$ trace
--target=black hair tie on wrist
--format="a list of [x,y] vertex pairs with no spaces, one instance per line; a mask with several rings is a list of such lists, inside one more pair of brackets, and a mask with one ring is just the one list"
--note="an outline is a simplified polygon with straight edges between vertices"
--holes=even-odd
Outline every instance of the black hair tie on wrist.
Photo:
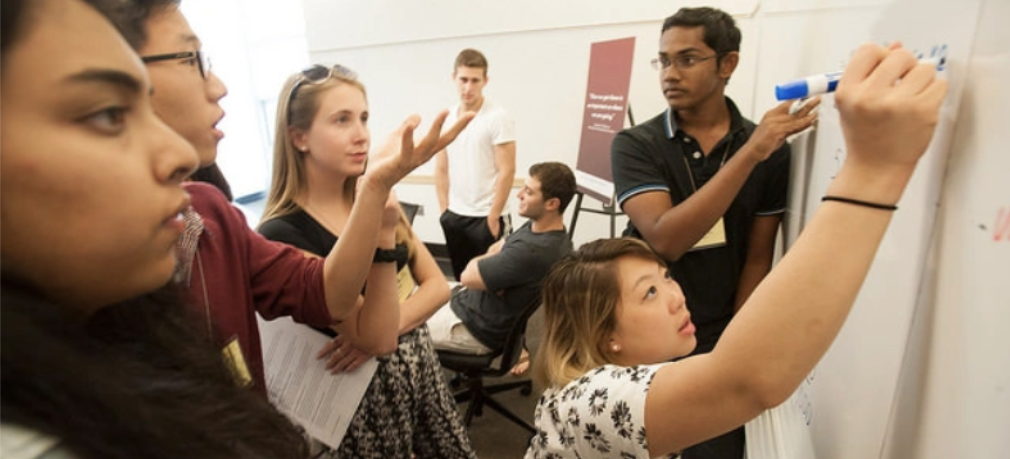
[[408,260],[408,250],[405,244],[398,244],[392,249],[383,249],[377,248],[373,257],[373,263],[395,262],[398,264],[405,264]]
[[835,201],[866,207],[882,210],[891,211],[898,210],[896,205],[881,204],[838,196],[826,195],[821,198],[821,202],[830,201]]

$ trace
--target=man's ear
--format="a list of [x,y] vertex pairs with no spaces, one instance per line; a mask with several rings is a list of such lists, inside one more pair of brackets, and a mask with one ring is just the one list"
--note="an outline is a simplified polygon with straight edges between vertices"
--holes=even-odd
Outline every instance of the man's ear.
[[739,63],[739,52],[733,51],[724,55],[719,62],[718,74],[720,78],[727,80],[730,78],[737,67]]
[[560,207],[560,199],[556,197],[548,199],[545,203],[545,209],[553,211],[559,211]]

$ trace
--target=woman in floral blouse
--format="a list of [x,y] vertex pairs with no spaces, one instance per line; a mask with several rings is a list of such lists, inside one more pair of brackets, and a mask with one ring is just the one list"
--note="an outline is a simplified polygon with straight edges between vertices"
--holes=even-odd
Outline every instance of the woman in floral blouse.
[[946,88],[931,65],[917,64],[913,55],[896,44],[887,49],[866,44],[853,55],[835,95],[848,150],[844,166],[828,188],[825,200],[795,245],[750,297],[711,353],[673,361],[689,354],[696,344],[690,314],[678,284],[669,277],[663,261],[642,241],[629,239],[601,240],[587,244],[555,266],[543,285],[545,337],[534,361],[534,375],[547,389],[535,410],[537,429],[526,458],[598,457],[621,458],[661,457],[729,431],[784,401],[810,372],[836,336],[856,296],[901,195],[932,136]]

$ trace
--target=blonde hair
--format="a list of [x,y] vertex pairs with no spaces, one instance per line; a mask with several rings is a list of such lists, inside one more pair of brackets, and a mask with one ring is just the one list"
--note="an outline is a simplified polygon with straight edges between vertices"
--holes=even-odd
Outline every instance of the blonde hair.
[[532,364],[534,380],[544,387],[561,387],[591,370],[611,362],[600,346],[606,342],[616,326],[616,311],[622,296],[616,262],[623,257],[632,257],[665,263],[644,241],[630,238],[602,239],[585,244],[577,251],[556,263],[542,285],[543,330],[544,336]]
[[[276,116],[272,179],[261,223],[291,214],[300,209],[297,200],[307,192],[307,183],[303,151],[299,151],[294,144],[290,132],[291,128],[304,132],[310,129],[321,104],[322,97],[330,90],[345,84],[357,88],[368,98],[364,85],[348,69],[337,66],[325,80],[317,82],[308,81],[301,71],[291,76],[285,82],[278,97]],[[396,244],[406,244],[408,248],[409,258],[413,259],[415,252],[412,229],[401,209],[401,215],[396,231]],[[355,196],[357,179],[349,178],[344,183],[345,194],[351,197]]]

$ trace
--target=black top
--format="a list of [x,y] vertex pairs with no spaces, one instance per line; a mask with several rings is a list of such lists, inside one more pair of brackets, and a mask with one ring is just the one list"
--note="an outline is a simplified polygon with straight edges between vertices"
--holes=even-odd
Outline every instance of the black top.
[[[668,262],[672,275],[682,286],[697,329],[698,345],[696,352],[709,352],[733,315],[735,296],[748,248],[749,235],[755,216],[780,214],[785,211],[790,168],[790,147],[786,144],[756,166],[724,215],[727,245],[719,247],[689,251],[676,262]],[[684,201],[698,188],[704,186],[747,141],[757,126],[743,117],[731,99],[725,98],[730,114],[730,128],[728,134],[716,144],[708,155],[704,155],[697,141],[678,128],[673,112],[669,109],[643,124],[625,130],[617,134],[612,144],[612,169],[617,200],[622,207],[626,200],[641,193],[658,191],[668,193],[674,206]],[[630,220],[624,235],[643,238]]]
[[[339,238],[302,209],[300,208],[295,212],[263,222],[258,228],[258,232],[268,239],[289,244],[305,251],[324,257],[328,255]],[[337,336],[333,329],[312,327],[330,336]],[[406,262],[397,260],[397,271],[402,269]]]

